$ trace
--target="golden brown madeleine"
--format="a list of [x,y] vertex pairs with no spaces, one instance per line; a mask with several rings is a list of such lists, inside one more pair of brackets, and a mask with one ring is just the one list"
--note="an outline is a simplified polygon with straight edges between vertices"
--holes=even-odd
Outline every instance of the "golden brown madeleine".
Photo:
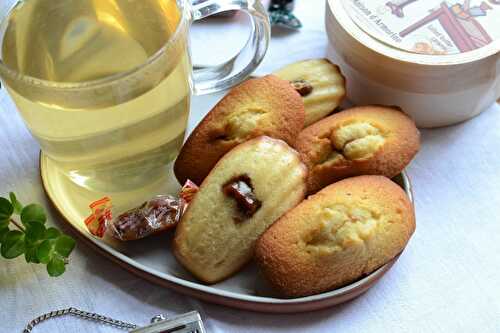
[[328,59],[312,59],[293,63],[273,73],[277,76],[292,83],[303,97],[305,108],[305,127],[323,118],[334,111],[341,103],[346,93],[345,86],[345,80],[338,66],[333,64]]
[[238,146],[225,155],[216,165],[200,186],[199,191],[189,205],[176,230],[174,241],[174,253],[180,263],[202,281],[212,283],[222,280],[239,270],[253,256],[255,242],[264,231],[284,213],[298,204],[305,197],[307,170],[296,151],[288,146],[285,142],[267,137],[260,137],[246,142]]
[[283,140],[294,147],[299,132],[304,128],[304,107],[301,97],[288,82],[273,75],[269,75],[261,78],[248,80],[233,89],[211,110],[194,130],[183,147],[174,165],[174,172],[181,185],[189,178],[199,185],[222,156],[237,145],[252,138],[264,135]]
[[256,257],[264,275],[279,292],[290,297],[311,295],[334,289],[352,282],[382,266],[401,252],[407,243],[415,229],[415,220],[413,207],[405,193],[400,187],[384,176],[359,176],[346,179],[331,185],[305,200],[278,220],[261,236],[256,245]]
[[306,128],[300,133],[296,146],[309,170],[308,183],[308,192],[313,193],[330,184],[343,178],[366,174],[382,175],[392,178],[402,171],[418,152],[420,145],[420,134],[413,121],[401,111],[395,108],[380,106],[363,106],[349,109],[330,116]]

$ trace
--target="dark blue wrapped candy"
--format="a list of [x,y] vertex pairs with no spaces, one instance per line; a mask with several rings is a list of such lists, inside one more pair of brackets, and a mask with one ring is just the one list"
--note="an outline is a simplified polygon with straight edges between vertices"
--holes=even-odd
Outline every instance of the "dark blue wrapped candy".
[[294,8],[294,0],[272,0],[268,10],[271,24],[287,28],[294,29],[298,29],[302,27],[301,23],[298,19],[292,12]]

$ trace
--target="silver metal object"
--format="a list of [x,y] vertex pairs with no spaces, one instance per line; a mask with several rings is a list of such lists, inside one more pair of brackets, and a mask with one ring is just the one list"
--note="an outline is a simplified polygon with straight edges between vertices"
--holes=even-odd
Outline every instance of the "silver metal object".
[[150,326],[140,327],[136,325],[97,314],[77,309],[72,308],[63,309],[50,312],[40,316],[30,321],[22,333],[31,333],[34,327],[40,323],[46,320],[67,315],[70,315],[108,325],[135,333],[206,333],[200,316],[198,312],[194,311],[167,319],[162,315],[158,315],[152,318]]
[[[169,319],[157,321],[148,326],[136,329],[131,331],[130,333],[206,333],[200,316],[197,311],[193,311]],[[157,318],[158,316],[154,317]]]
[[104,316],[94,313],[83,311],[72,307],[70,308],[53,311],[42,315],[32,320],[26,327],[23,331],[23,333],[31,333],[33,327],[42,322],[52,318],[70,315],[82,318],[88,320],[94,321],[112,326],[121,329],[128,330],[137,328],[137,325],[132,324],[117,320]]
[[151,323],[154,323],[166,320],[166,317],[164,315],[160,314],[155,316],[151,319]]

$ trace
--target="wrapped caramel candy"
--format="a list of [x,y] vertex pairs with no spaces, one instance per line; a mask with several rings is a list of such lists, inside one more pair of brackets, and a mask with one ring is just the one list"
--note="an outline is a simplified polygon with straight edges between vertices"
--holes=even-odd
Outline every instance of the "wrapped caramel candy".
[[134,240],[144,238],[148,236],[166,231],[175,227],[180,219],[183,209],[185,203],[182,199],[167,195],[159,195],[144,203],[139,207],[130,210],[120,215],[113,221],[109,225],[109,230],[114,238],[124,241]]
[[107,197],[101,199],[94,202],[89,205],[93,213],[84,221],[92,235],[102,238],[107,231],[112,237],[122,241],[127,241],[141,239],[154,234],[158,234],[174,228],[178,223],[188,204],[196,193],[199,188],[195,184],[188,180],[181,190],[178,197],[167,195],[158,195],[139,206],[119,215],[116,219],[113,219],[111,199]]

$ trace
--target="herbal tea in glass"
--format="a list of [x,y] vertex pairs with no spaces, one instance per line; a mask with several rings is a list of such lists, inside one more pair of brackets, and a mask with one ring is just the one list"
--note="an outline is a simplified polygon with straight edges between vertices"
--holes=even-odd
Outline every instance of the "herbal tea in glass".
[[108,187],[108,190],[121,190],[140,185],[151,177],[174,158],[183,139],[188,114],[190,89],[189,84],[190,66],[186,47],[178,47],[175,53],[164,54],[162,75],[141,76],[142,83],[117,77],[113,90],[99,85],[92,86],[92,81],[112,77],[141,66],[171,38],[179,24],[180,14],[174,0],[143,0],[139,1],[119,0],[29,0],[16,5],[7,19],[2,48],[2,59],[6,65],[24,75],[50,82],[67,83],[90,83],[72,91],[71,95],[61,99],[57,92],[49,89],[38,91],[34,88],[7,83],[7,88],[29,128],[47,154],[72,178],[81,185],[92,188]]
[[[254,34],[239,54],[225,64],[194,72],[196,93],[206,93],[225,89],[244,80],[263,58],[269,38],[268,19],[259,1],[239,1],[229,4],[224,1],[211,0],[194,5],[185,0],[6,0],[0,7],[1,24],[0,29],[0,77],[28,127],[54,165],[79,185],[91,190],[110,192],[129,191],[143,186],[166,174],[168,163],[175,158],[182,143],[189,113],[190,95],[193,90],[192,73],[188,43],[188,29],[192,21],[226,10],[239,9],[251,15]],[[2,11],[5,3],[13,5],[8,12]]]

